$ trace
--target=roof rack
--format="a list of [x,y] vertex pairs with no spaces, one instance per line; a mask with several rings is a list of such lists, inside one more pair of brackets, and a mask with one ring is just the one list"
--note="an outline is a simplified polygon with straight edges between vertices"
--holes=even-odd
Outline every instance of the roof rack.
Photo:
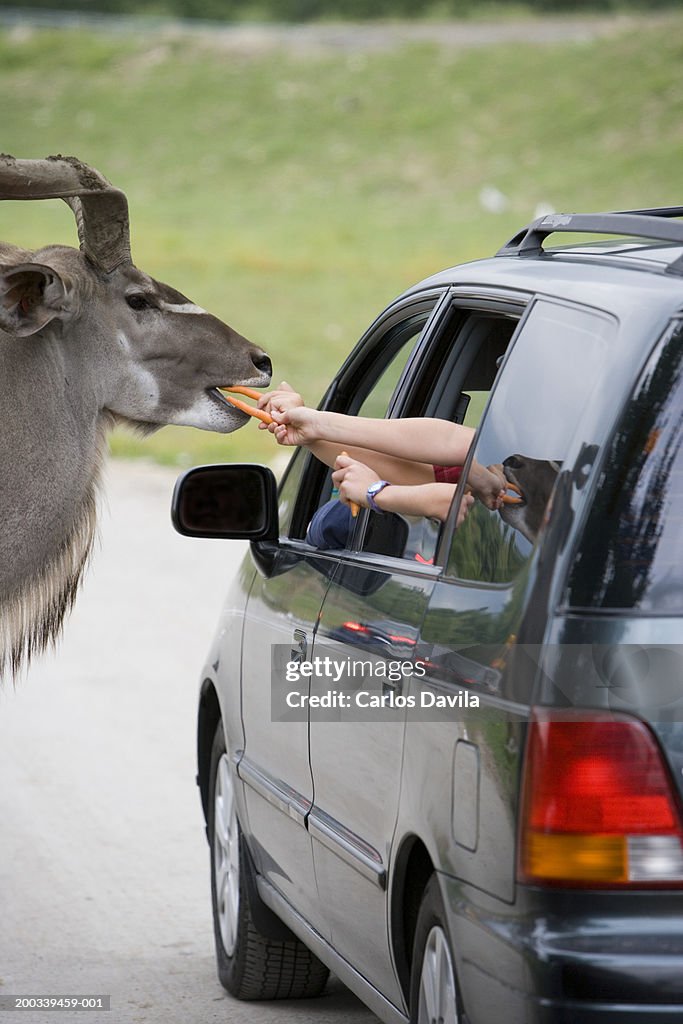
[[[683,207],[666,207],[662,208],[616,212],[580,214],[553,214],[538,218],[520,231],[498,251],[497,256],[517,255],[521,257],[539,256],[544,252],[542,242],[551,234],[558,232],[609,234],[638,237],[683,244],[683,222],[669,223],[669,218],[683,216]],[[683,254],[666,267],[666,272],[683,276]]]

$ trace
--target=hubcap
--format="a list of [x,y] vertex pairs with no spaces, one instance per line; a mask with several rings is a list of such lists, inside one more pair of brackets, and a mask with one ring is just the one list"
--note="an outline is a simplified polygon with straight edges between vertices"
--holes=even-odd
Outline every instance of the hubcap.
[[237,935],[239,904],[239,853],[238,826],[235,805],[233,784],[227,755],[223,754],[218,764],[214,800],[214,875],[216,899],[216,910],[223,946],[227,956],[233,956]]
[[455,994],[455,978],[451,954],[445,934],[439,926],[434,926],[428,936],[423,959],[420,981],[418,1008],[418,1024],[457,1024],[458,1019]]

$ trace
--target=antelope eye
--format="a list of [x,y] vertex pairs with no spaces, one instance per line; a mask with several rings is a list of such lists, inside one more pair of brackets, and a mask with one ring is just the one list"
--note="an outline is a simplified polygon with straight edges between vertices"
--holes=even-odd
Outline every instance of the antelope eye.
[[141,293],[134,293],[126,296],[126,301],[130,308],[137,311],[152,307],[147,297]]

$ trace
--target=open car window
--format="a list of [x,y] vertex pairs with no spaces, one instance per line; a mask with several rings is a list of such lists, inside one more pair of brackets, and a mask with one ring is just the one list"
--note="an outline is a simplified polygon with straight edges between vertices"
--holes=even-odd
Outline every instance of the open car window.
[[[410,383],[402,412],[406,415],[446,419],[474,427],[478,424],[501,363],[518,323],[518,316],[491,310],[469,309],[454,305],[435,334],[422,365],[417,369]],[[433,564],[438,546],[442,527],[440,520],[426,517],[367,512],[359,546],[362,551],[388,556],[406,558],[422,564]],[[434,469],[429,466],[430,479],[434,479]]]
[[[347,414],[381,417],[387,414],[398,384],[437,303],[439,296],[430,296],[409,304],[401,311],[395,311],[367,337],[349,358],[332,385],[322,407]],[[281,534],[292,538],[311,541],[309,526],[317,510],[334,499],[331,470],[303,448],[294,456],[280,491],[280,520]],[[353,531],[332,533],[319,546],[330,549],[346,547]]]
[[[376,417],[396,414],[444,419],[477,427],[488,397],[518,324],[523,309],[471,308],[457,302],[450,303],[434,323],[429,321],[435,302],[392,323],[360,359],[356,379],[342,372],[333,388],[334,400],[328,407],[351,414]],[[307,453],[299,453],[300,470],[295,479],[304,478],[297,495],[293,481],[288,480],[282,490],[283,512],[290,516],[290,536],[305,539],[314,547],[326,550],[350,549],[382,556],[403,558],[423,564],[433,564],[442,531],[442,522],[427,517],[376,513],[364,508],[355,520],[346,507],[335,502],[330,471]],[[431,465],[424,469],[433,481],[434,471]],[[299,507],[296,514],[292,514],[295,499]]]

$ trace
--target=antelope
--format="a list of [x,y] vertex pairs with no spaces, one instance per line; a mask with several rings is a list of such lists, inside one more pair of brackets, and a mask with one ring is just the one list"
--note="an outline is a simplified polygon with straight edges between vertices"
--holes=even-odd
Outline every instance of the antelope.
[[520,532],[531,544],[535,543],[540,529],[547,515],[547,507],[563,463],[557,461],[536,459],[520,454],[515,454],[507,457],[502,464],[505,477],[517,489],[521,499],[512,504],[505,504],[499,511],[501,518],[509,525]]
[[96,170],[70,156],[25,161],[0,154],[0,198],[27,200],[61,198],[73,209],[81,249],[55,244],[33,251],[0,243],[0,371],[2,383],[0,454],[0,677],[8,668],[13,676],[58,636],[75,599],[96,535],[97,500],[107,432],[119,422],[146,433],[172,423],[229,434],[249,420],[222,397],[217,388],[233,385],[267,386],[272,366],[266,353],[177,291],[136,268],[131,259],[127,200]]

